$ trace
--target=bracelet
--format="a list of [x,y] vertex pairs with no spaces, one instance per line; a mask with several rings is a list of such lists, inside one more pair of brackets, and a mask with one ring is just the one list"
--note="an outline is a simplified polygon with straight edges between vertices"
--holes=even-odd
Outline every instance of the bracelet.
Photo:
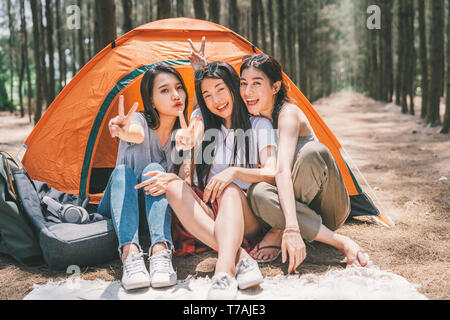
[[293,233],[299,233],[300,235],[300,230],[297,228],[287,228],[283,231],[283,235],[286,233],[290,232]]

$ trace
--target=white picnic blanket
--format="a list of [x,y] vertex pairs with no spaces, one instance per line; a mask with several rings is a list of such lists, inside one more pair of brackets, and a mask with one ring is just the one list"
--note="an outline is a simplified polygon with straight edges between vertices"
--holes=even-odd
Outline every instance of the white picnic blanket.
[[[313,274],[267,277],[260,286],[246,290],[239,290],[237,299],[254,300],[264,299],[269,300],[343,300],[347,299],[364,300],[395,300],[399,299],[416,300],[428,299],[418,291],[418,285],[409,283],[405,278],[391,272],[381,270],[376,267],[372,266],[364,268],[352,268],[328,271],[324,274]],[[204,278],[198,278],[188,277],[187,279],[178,281],[176,285],[168,288],[158,289],[151,288],[135,290],[127,292],[121,286],[120,281],[86,280],[78,278],[71,278],[58,282],[49,282],[43,285],[34,285],[32,291],[23,299],[28,300],[56,300],[60,299],[69,300],[75,299],[98,300],[102,299],[113,300],[143,300],[205,300],[211,281],[208,277]]]

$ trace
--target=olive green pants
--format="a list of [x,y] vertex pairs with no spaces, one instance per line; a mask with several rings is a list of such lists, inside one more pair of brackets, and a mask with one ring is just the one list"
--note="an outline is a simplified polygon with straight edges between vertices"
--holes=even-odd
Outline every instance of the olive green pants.
[[[328,148],[320,142],[309,142],[299,151],[292,170],[292,175],[297,218],[302,237],[309,242],[314,240],[322,224],[333,231],[342,226],[349,215],[350,209],[350,203],[349,196],[338,168]],[[273,228],[283,230],[285,226],[285,217],[281,208],[278,192],[277,186],[262,182],[251,185],[247,194],[249,204],[258,219]]]

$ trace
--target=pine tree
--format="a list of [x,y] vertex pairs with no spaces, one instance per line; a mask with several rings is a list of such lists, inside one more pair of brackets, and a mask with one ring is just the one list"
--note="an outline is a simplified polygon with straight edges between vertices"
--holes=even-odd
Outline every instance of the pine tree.
[[431,47],[430,54],[430,64],[431,68],[430,73],[430,83],[428,105],[426,119],[426,123],[433,127],[441,124],[439,111],[440,109],[440,98],[442,90],[442,60],[444,48],[444,4],[443,0],[433,0],[431,4],[432,12],[432,16],[430,38],[430,43]]
[[[440,132],[440,133],[445,134],[446,134],[450,133],[450,10],[448,10],[448,16],[447,14],[448,19],[447,30],[447,62],[446,85],[446,105],[444,117],[443,126]],[[447,0],[448,4],[450,9],[450,0]]]
[[34,123],[36,124],[39,120],[42,114],[43,94],[44,94],[42,76],[44,72],[42,68],[41,61],[40,38],[39,34],[40,30],[40,18],[39,11],[40,5],[40,0],[30,0],[30,5],[32,13],[33,27],[34,49],[35,70],[36,78],[36,104],[34,116]]
[[95,1],[95,30],[94,34],[95,46],[95,51],[96,53],[100,51],[114,40],[115,40],[117,36],[116,23],[116,15],[115,4],[114,0],[104,0],[100,1]]
[[123,14],[123,32],[125,33],[133,29],[132,22],[132,11],[133,7],[132,0],[122,0]]
[[240,33],[239,19],[240,13],[238,5],[237,0],[230,0],[229,3],[229,28],[237,33]]
[[206,20],[206,14],[205,10],[204,1],[202,0],[193,0],[193,3],[195,15],[196,18],[202,20]]
[[162,19],[169,18],[172,16],[172,12],[171,1],[169,0],[158,0],[157,9],[157,19]]
[[221,1],[219,0],[209,0],[209,20],[219,24],[220,22]]

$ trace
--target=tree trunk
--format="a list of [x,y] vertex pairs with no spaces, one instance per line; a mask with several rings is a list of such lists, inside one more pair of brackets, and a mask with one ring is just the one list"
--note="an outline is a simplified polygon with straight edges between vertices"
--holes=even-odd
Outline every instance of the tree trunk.
[[381,84],[381,100],[387,102],[392,102],[393,88],[393,75],[392,40],[392,12],[393,2],[390,0],[383,0],[382,13],[382,34],[381,41],[382,45],[381,58],[382,70],[380,74]]
[[48,95],[47,100],[49,105],[55,98],[55,77],[54,56],[53,33],[53,14],[54,16],[53,4],[54,0],[46,0],[45,10],[46,16],[47,28],[46,26],[47,46],[47,52],[49,61],[48,74]]
[[229,25],[230,29],[236,32],[236,33],[240,33],[239,26],[239,15],[240,17],[239,8],[237,2],[237,0],[230,0],[229,5]]
[[14,51],[13,46],[15,37],[14,24],[12,11],[11,0],[7,0],[7,6],[8,24],[10,36],[8,41],[9,45],[9,58],[10,80],[10,91],[9,102],[10,112],[13,113],[14,111],[13,93],[14,85],[14,59],[13,61]]
[[251,12],[250,29],[251,29],[250,33],[251,35],[250,40],[254,46],[258,47],[258,5],[257,0],[251,0]]
[[34,49],[35,70],[36,76],[36,106],[34,116],[34,123],[36,124],[39,120],[42,114],[43,92],[43,85],[42,76],[43,72],[41,62],[41,54],[39,37],[40,27],[40,13],[39,15],[40,0],[30,0],[30,5],[32,13],[33,27]]
[[[149,21],[153,21],[153,0],[149,0],[150,4],[149,11]],[[185,0],[180,0],[183,1]]]
[[274,16],[273,1],[269,0],[267,2],[267,8],[269,24],[269,29],[270,43],[271,49],[270,53],[273,57],[275,54],[275,37],[274,20]]
[[193,3],[195,15],[196,19],[205,20],[206,20],[206,14],[205,10],[204,1],[202,0],[193,0]]
[[58,55],[59,69],[60,77],[59,81],[58,92],[62,90],[66,83],[66,66],[64,46],[63,37],[63,33],[61,21],[61,9],[60,0],[55,0],[56,8],[56,15],[57,47]]
[[414,105],[415,89],[414,82],[416,70],[416,51],[414,43],[414,25],[415,15],[414,6],[414,2],[408,2],[408,9],[409,12],[408,17],[408,26],[407,30],[408,52],[409,73],[408,82],[408,92],[410,99],[409,112],[412,116],[415,114]]
[[[448,10],[448,14],[447,35],[447,69],[446,78],[447,82],[446,87],[446,105],[444,117],[443,126],[440,132],[440,133],[445,134],[446,134],[450,133],[450,10]],[[450,5],[450,0],[447,0],[448,4]]]
[[306,58],[306,54],[305,29],[306,23],[305,21],[306,17],[304,13],[305,8],[304,5],[304,0],[298,0],[298,7],[299,9],[297,14],[298,18],[297,34],[299,65],[299,81],[298,85],[305,95],[306,94],[307,80],[307,75]]
[[157,9],[157,19],[163,19],[170,18],[172,14],[171,15],[172,10],[171,5],[171,1],[169,0],[158,0]]
[[421,115],[421,119],[426,117],[428,98],[429,84],[428,59],[427,44],[425,16],[425,0],[418,0],[419,18],[419,24],[420,46],[420,55],[421,77],[421,88],[422,98]]
[[116,39],[117,35],[116,24],[115,3],[114,0],[104,0],[100,1],[96,1],[95,4],[95,52],[97,53]]
[[123,12],[123,32],[125,33],[133,29],[132,22],[132,0],[122,0]]
[[262,50],[265,52],[266,52],[268,48],[267,49],[266,29],[265,18],[265,14],[264,5],[262,0],[257,0],[258,8],[259,19],[260,23],[261,39]]
[[26,73],[27,81],[27,101],[28,113],[30,124],[32,121],[32,108],[31,104],[32,96],[32,89],[31,76],[29,67],[28,46],[28,39],[26,22],[25,15],[25,0],[20,0],[20,11],[21,23],[22,41],[21,45],[22,49],[24,65]]
[[94,37],[95,39],[94,32],[95,24],[93,20],[95,16],[95,3],[88,1],[88,11],[87,15],[88,27],[88,33],[89,43],[88,47],[89,53],[89,58],[88,60],[92,58],[95,54],[95,46]]
[[76,49],[77,45],[76,33],[75,32],[71,32],[70,35],[71,43],[70,41],[71,46],[72,56],[71,55],[72,71],[72,79],[76,74],[78,69],[77,66],[77,60],[78,54]]
[[183,17],[185,16],[184,5],[184,0],[178,0],[176,1],[177,17]]
[[218,24],[220,24],[220,17],[221,1],[219,0],[209,0],[209,20],[214,22]]
[[46,49],[47,45],[46,44],[45,38],[46,33],[43,24],[43,14],[42,16],[43,8],[41,0],[38,1],[39,13],[39,37],[40,45],[39,50],[41,51],[40,56],[40,61],[43,71],[41,76],[41,80],[43,83],[43,94],[46,101],[46,105],[50,104],[52,100],[48,99],[51,95],[49,91],[49,83],[47,66],[45,57],[46,55]]
[[429,96],[426,123],[434,127],[441,124],[439,111],[440,105],[440,98],[442,90],[442,63],[444,36],[443,32],[444,26],[444,4],[443,0],[435,0],[431,3],[432,11],[432,17],[430,39],[431,50],[430,51],[430,67],[431,65]]
[[20,16],[21,20],[20,35],[20,59],[19,82],[19,89],[18,91],[19,95],[20,107],[20,115],[22,119],[24,116],[23,92],[23,83],[25,70],[25,66],[29,62],[26,60],[25,53],[27,49],[27,46],[25,41],[25,37],[24,33],[26,32],[26,28],[24,25],[24,16],[23,5],[23,1],[24,0],[20,1]]
[[413,34],[414,27],[413,23],[414,18],[413,5],[409,0],[402,0],[403,16],[403,30],[401,35],[402,41],[404,48],[404,55],[400,58],[404,61],[402,65],[402,87],[401,91],[402,93],[402,113],[408,113],[408,101],[407,97],[410,96],[410,105],[413,111],[413,88],[414,69],[415,52]]
[[[78,0],[78,5],[80,9],[80,24],[82,27],[77,30],[78,36],[78,55],[79,67],[80,69],[84,66],[86,62],[85,53],[85,47],[84,36],[82,31],[84,28],[83,14],[81,13],[83,12],[82,8],[83,8],[81,0]],[[86,21],[86,27],[89,22],[90,21]]]
[[284,12],[285,14],[284,5],[284,0],[279,0],[281,1],[277,1],[277,10],[278,14],[277,18],[278,22],[278,37],[279,41],[278,46],[278,51],[277,56],[280,57],[280,61],[283,67],[285,67],[286,59],[286,39],[285,35]]
[[287,19],[287,31],[288,29],[287,38],[287,45],[288,57],[287,72],[290,78],[296,83],[296,77],[297,75],[295,71],[295,65],[296,57],[294,53],[295,45],[295,34],[294,21],[293,16],[296,11],[294,0],[288,0],[285,12],[285,19]]
[[403,58],[405,50],[403,40],[404,42],[404,32],[403,34],[404,26],[403,28],[404,22],[404,11],[403,0],[400,0],[400,4],[398,6],[398,30],[397,57],[397,70],[396,75],[395,96],[396,104],[400,106],[402,103],[402,80],[404,60]]

